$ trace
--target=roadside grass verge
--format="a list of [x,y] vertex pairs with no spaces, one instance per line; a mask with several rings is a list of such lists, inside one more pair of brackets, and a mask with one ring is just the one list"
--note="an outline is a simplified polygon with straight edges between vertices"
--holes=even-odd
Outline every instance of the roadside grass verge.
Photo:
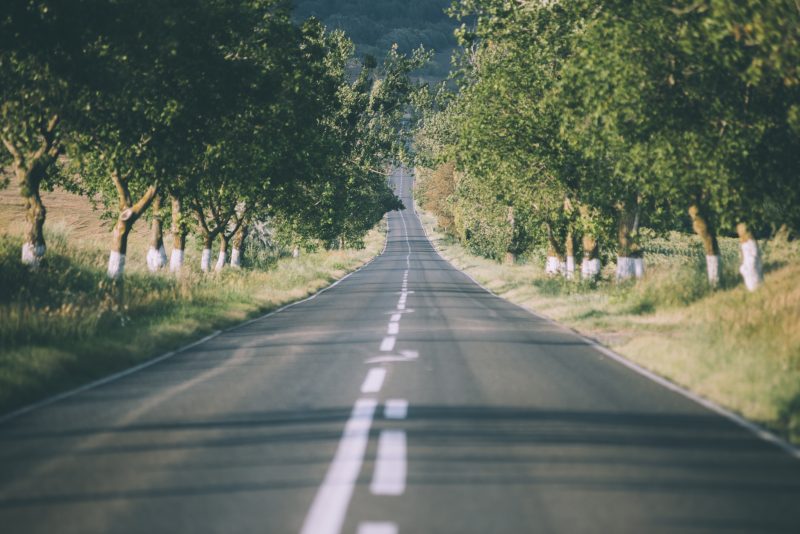
[[364,249],[308,252],[297,258],[277,258],[269,270],[227,268],[221,273],[201,274],[191,254],[180,277],[166,273],[152,274],[132,261],[124,281],[124,304],[120,306],[105,275],[107,252],[100,244],[84,239],[71,239],[62,228],[47,232],[48,250],[45,263],[35,274],[19,262],[21,238],[0,234],[0,410],[1,414],[42,398],[80,385],[126,368],[188,343],[213,331],[231,326],[312,294],[360,266],[380,252],[385,238],[385,226],[383,222],[366,237]]
[[749,293],[740,283],[737,271],[739,260],[736,239],[721,239],[723,268],[721,286],[714,292],[706,282],[703,252],[695,236],[673,233],[666,238],[649,237],[645,243],[646,276],[642,281],[619,284],[613,283],[613,265],[607,265],[599,282],[595,284],[549,277],[543,273],[543,262],[536,258],[513,265],[504,265],[474,255],[435,228],[435,217],[420,210],[420,216],[435,245],[445,258],[500,296],[568,326],[596,340],[646,368],[771,430],[800,445],[800,242],[775,241],[763,244],[765,283],[757,292]]

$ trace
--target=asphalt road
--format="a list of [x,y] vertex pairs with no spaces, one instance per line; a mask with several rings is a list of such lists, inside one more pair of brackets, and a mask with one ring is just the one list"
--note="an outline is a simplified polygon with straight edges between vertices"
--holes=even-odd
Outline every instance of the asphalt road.
[[[390,214],[388,248],[375,261],[316,298],[226,333],[143,370],[0,424],[0,529],[2,533],[180,532],[327,533],[662,532],[800,532],[800,462],[734,423],[624,367],[574,335],[485,292],[435,254],[412,210]],[[394,176],[407,206],[411,206],[409,176]]]

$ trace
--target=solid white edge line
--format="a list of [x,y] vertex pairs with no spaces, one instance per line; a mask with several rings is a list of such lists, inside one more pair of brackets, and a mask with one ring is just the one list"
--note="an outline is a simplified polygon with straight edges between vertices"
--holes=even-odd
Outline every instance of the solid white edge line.
[[263,320],[293,307],[314,299],[319,295],[333,288],[346,279],[362,270],[372,263],[380,256],[384,254],[388,244],[389,237],[388,218],[387,221],[387,230],[382,251],[377,255],[336,281],[313,294],[301,300],[289,303],[277,309],[260,316],[232,326],[222,330],[218,330],[200,339],[145,361],[135,366],[66,391],[54,395],[24,406],[6,414],[0,416],[0,425],[10,420],[92,389],[120,379],[168,359],[208,341],[220,335],[249,325],[255,322]]
[[361,386],[361,392],[365,394],[378,393],[381,389],[387,372],[385,368],[379,367],[370,368]]
[[359,523],[357,534],[398,534],[398,527],[395,523],[389,522],[382,522],[367,521]]
[[[513,305],[541,320],[558,327],[581,339],[604,355],[666,388],[687,398],[747,430],[759,438],[778,447],[795,459],[800,460],[800,449],[776,434],[745,418],[673,382],[646,369],[622,355],[586,336],[550,318],[500,296],[479,282],[468,273],[454,265],[442,255],[430,237],[425,226],[420,219],[419,221],[425,235],[432,248],[440,258],[465,276],[479,287],[488,293]],[[414,203],[414,213],[419,217]]]
[[405,492],[407,467],[406,462],[406,430],[394,429],[385,429],[380,432],[378,443],[377,456],[372,480],[370,486],[370,490],[373,495],[389,495],[396,496],[401,495]]

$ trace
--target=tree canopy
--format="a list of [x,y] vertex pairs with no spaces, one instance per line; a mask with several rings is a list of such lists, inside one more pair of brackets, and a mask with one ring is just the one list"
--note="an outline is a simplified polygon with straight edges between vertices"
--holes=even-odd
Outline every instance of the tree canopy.
[[[454,4],[452,14],[464,22],[458,32],[461,49],[458,71],[459,91],[451,99],[439,99],[423,117],[417,138],[420,165],[435,168],[452,162],[454,183],[448,204],[458,234],[482,252],[497,258],[510,249],[527,249],[546,242],[549,256],[562,257],[574,255],[574,238],[578,234],[615,246],[620,262],[641,257],[636,235],[642,223],[660,231],[692,224],[706,244],[706,256],[718,256],[716,233],[739,232],[747,258],[753,237],[773,232],[782,225],[800,230],[798,173],[800,148],[797,128],[800,84],[797,77],[800,11],[792,0],[733,2],[721,0],[671,3],[668,7],[659,1],[507,2],[502,0],[463,0]],[[504,234],[486,249],[486,236]],[[501,215],[511,209],[517,215],[510,219]],[[525,230],[509,228],[509,219]],[[492,216],[477,215],[479,209],[493,213]]]

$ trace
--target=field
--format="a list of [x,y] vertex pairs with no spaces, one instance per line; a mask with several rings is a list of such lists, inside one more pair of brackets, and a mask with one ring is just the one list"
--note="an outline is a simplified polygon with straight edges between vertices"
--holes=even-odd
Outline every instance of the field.
[[675,232],[663,237],[652,236],[645,240],[647,270],[645,278],[637,283],[613,283],[613,264],[606,266],[601,281],[595,285],[545,276],[542,258],[531,258],[513,265],[504,265],[475,256],[435,229],[435,217],[421,212],[425,226],[443,256],[501,296],[577,330],[660,375],[734,411],[800,444],[800,244],[796,241],[775,241],[762,244],[766,276],[765,286],[751,294],[739,283],[737,241],[723,238],[721,244],[724,267],[721,288],[711,291],[705,279],[702,250],[696,237]]
[[269,269],[228,269],[218,274],[201,274],[197,246],[187,246],[186,266],[181,276],[148,273],[145,266],[147,223],[140,220],[130,241],[122,307],[117,302],[105,276],[110,231],[85,199],[59,191],[43,195],[48,212],[46,239],[48,247],[46,263],[34,274],[19,263],[22,204],[14,190],[0,191],[0,368],[0,413],[128,367],[206,335],[312,294],[375,256],[383,246],[385,229],[379,228],[369,232],[364,250],[319,251],[300,254],[300,258],[274,257]]

